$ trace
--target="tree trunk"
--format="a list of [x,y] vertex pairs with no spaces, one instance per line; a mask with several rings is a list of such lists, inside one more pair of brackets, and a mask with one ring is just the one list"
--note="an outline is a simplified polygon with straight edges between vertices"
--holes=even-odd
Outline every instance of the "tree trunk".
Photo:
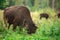
[[55,9],[55,0],[52,0],[52,9]]

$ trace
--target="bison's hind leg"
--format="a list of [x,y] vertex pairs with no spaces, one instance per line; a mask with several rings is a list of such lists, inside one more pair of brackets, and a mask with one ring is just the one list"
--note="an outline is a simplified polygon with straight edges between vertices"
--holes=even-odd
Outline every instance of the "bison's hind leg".
[[4,20],[5,27],[9,28],[8,27],[8,21],[5,17]]

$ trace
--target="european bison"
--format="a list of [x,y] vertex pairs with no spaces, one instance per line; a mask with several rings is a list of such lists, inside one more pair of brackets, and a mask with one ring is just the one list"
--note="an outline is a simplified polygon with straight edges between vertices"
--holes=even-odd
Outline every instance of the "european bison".
[[60,13],[57,14],[58,18],[60,18]]
[[43,18],[44,18],[48,19],[49,15],[47,13],[44,13],[40,14],[40,19]]
[[38,27],[34,25],[36,24],[34,24],[30,15],[30,11],[28,10],[29,9],[23,6],[12,6],[7,8],[4,10],[4,22],[9,24],[8,28],[9,30],[10,25],[13,24],[13,28],[14,32],[17,26],[20,26],[22,27],[19,27],[20,29],[23,28],[22,26],[25,26],[27,30],[27,32],[28,34],[35,33],[37,28]]

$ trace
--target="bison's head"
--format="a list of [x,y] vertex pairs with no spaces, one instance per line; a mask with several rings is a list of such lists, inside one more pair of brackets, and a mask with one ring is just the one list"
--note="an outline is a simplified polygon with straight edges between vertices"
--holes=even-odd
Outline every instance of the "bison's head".
[[23,24],[26,26],[27,32],[29,34],[35,33],[37,29],[37,27],[33,22],[31,19],[29,20],[24,20]]
[[26,25],[27,29],[27,33],[30,34],[35,33],[37,29],[37,25],[36,27],[35,24],[30,24],[32,25]]

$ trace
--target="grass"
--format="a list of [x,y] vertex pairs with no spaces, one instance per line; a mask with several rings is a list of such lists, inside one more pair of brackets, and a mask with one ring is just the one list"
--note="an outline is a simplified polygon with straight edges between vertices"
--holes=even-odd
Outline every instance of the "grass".
[[[0,10],[0,40],[59,40],[60,38],[60,19],[59,19],[53,15],[57,14],[54,12],[56,11],[54,11],[50,9],[49,9],[45,11],[41,10],[33,12],[31,12],[31,16],[33,21],[36,25],[38,28],[35,34],[28,35],[26,32],[26,30],[23,30],[21,33],[18,28],[17,28],[15,32],[12,30],[12,24],[9,30],[5,29],[7,27],[4,27],[3,20],[3,11]],[[47,12],[50,16],[49,19],[45,20],[47,19],[43,18],[40,20],[39,18],[39,14],[43,12]]]

